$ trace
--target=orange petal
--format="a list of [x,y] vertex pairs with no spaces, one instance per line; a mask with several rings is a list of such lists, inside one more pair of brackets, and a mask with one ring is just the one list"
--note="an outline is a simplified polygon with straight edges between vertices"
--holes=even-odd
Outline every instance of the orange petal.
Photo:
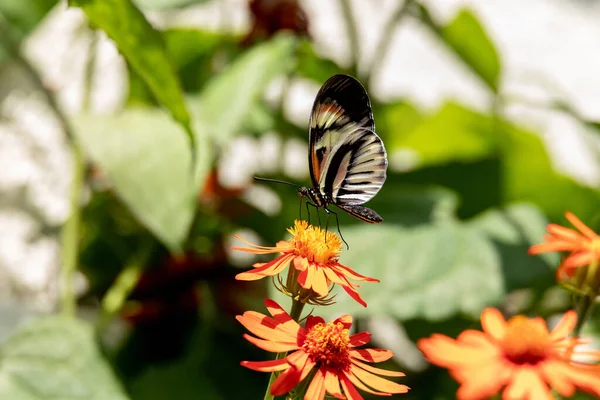
[[288,369],[279,375],[275,380],[271,386],[271,393],[275,396],[279,396],[289,392],[291,390],[300,382],[300,377],[301,371],[293,367]]
[[336,263],[330,267],[340,274],[348,277],[354,280],[372,282],[380,282],[378,279],[372,278],[359,274],[349,267],[343,265],[338,263]]
[[326,391],[325,384],[325,377],[322,371],[318,370],[311,382],[307,390],[305,395],[304,400],[320,400],[324,399]]
[[246,361],[242,361],[241,364],[243,366],[250,369],[261,372],[271,372],[284,370],[290,368],[289,364],[285,360],[282,359],[278,360],[274,360],[254,362]]
[[340,384],[339,380],[338,375],[334,374],[329,368],[325,372],[325,388],[327,392],[334,397],[340,399],[345,399],[341,390]]
[[263,278],[267,276],[273,276],[278,274],[285,269],[293,258],[293,254],[286,254],[281,256],[280,256],[270,262],[266,263],[263,265],[250,271],[244,272],[236,275],[234,279],[246,281],[258,280]]
[[576,325],[577,319],[577,313],[573,310],[568,310],[563,316],[559,322],[550,334],[552,340],[556,340],[563,339],[569,335],[572,332]]
[[564,241],[554,241],[552,242],[547,242],[531,246],[528,251],[528,254],[532,255],[550,252],[557,252],[570,251],[574,250],[580,246],[576,243]]
[[555,390],[565,397],[572,397],[576,389],[575,385],[570,381],[563,365],[567,366],[565,363],[558,361],[548,361],[540,364],[540,370],[544,376],[544,380]]
[[491,350],[487,347],[475,347],[455,340],[444,335],[434,334],[429,338],[420,339],[416,344],[430,362],[437,365],[448,368],[457,368],[467,366],[476,366],[483,365],[492,361],[496,358],[497,353]]
[[391,381],[370,373],[353,365],[350,368],[350,372],[359,379],[367,385],[379,392],[384,393],[406,393],[409,389],[406,385],[402,385]]
[[505,335],[506,329],[506,321],[501,313],[498,309],[492,308],[486,308],[481,315],[481,321],[482,327],[484,332],[489,335],[496,340],[499,341],[503,339]]
[[592,251],[581,251],[583,252],[574,253],[570,255],[563,261],[562,265],[566,268],[573,268],[580,267],[588,265],[596,258],[597,258],[596,254]]
[[294,342],[284,342],[267,340],[259,339],[249,335],[245,334],[242,336],[251,343],[263,350],[276,353],[281,353],[299,349],[298,343]]
[[303,328],[295,321],[291,317],[283,308],[274,301],[270,299],[265,299],[265,304],[268,311],[279,324],[277,327],[277,329],[290,335],[294,337],[298,337],[301,332],[303,332]]
[[312,290],[321,296],[328,296],[329,292],[328,284],[324,273],[323,268],[312,266],[308,269],[314,269],[314,276],[312,284]]
[[549,234],[557,238],[563,239],[565,240],[578,242],[584,239],[584,236],[572,229],[568,228],[555,224],[550,224],[546,227]]
[[566,217],[569,221],[574,226],[583,234],[590,239],[594,239],[598,237],[597,236],[595,232],[586,225],[577,217],[572,213],[568,211],[565,215]]
[[345,329],[350,329],[351,325],[352,327],[353,320],[352,316],[348,315],[342,315],[335,320],[334,323],[341,323]]
[[367,362],[383,362],[389,359],[393,356],[393,352],[389,350],[381,349],[372,349],[353,349],[349,350],[349,355],[354,358]]
[[282,252],[286,250],[290,250],[293,248],[288,242],[286,246],[279,247],[279,242],[277,247],[270,247],[260,246],[249,242],[244,239],[240,236],[236,234],[235,237],[251,247],[252,248],[233,247],[230,249],[235,250],[242,251],[257,254],[269,254],[273,253]]
[[397,371],[386,370],[374,367],[370,365],[366,364],[354,359],[351,359],[351,362],[358,367],[359,367],[371,373],[380,375],[385,376],[396,377],[400,377],[405,376],[405,374],[401,372]]
[[356,347],[358,347],[368,343],[370,341],[371,335],[369,332],[360,332],[350,337],[350,345]]
[[340,376],[340,381],[345,395],[347,396],[348,400],[364,400],[363,398],[358,392],[350,380],[345,376]]
[[342,286],[342,287],[346,293],[350,295],[350,297],[356,301],[364,307],[367,307],[367,303],[362,299],[360,295],[353,287],[345,285]]
[[503,393],[503,400],[516,399],[542,399],[552,400],[554,399],[548,386],[541,378],[535,368],[520,367]]
[[280,325],[276,320],[254,311],[247,311],[241,316],[236,316],[236,319],[247,329],[252,333],[260,338],[274,341],[289,342],[296,342],[297,335],[289,333],[276,328]]

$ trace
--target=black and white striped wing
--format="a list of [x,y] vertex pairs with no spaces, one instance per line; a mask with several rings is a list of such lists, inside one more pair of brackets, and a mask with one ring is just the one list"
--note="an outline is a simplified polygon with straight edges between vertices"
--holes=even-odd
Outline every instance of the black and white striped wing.
[[363,86],[354,78],[344,75],[335,75],[326,81],[317,94],[313,107],[310,119],[309,136],[309,162],[311,178],[314,189],[320,190],[322,194],[332,194],[324,189],[327,175],[331,169],[332,155],[344,145],[349,137],[358,135],[367,130],[374,132],[375,128],[369,98]]
[[368,95],[362,85],[354,78],[344,75],[335,75],[325,82],[316,97],[310,120],[309,143],[309,162],[313,188],[319,191],[336,205],[358,206],[370,200],[381,188],[386,178],[387,158],[383,143],[374,131],[375,127]]
[[346,136],[343,143],[330,152],[327,163],[328,169],[320,183],[322,192],[330,194],[334,204],[339,205],[360,205],[365,203],[375,196],[382,187],[386,179],[387,159],[385,148],[381,139],[371,130],[357,130]]

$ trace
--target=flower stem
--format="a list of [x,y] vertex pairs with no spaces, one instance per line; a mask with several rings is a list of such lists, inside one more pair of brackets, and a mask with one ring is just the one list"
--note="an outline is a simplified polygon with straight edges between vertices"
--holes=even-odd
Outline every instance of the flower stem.
[[[290,313],[290,315],[294,321],[299,322],[303,307],[306,304],[294,299],[292,301],[292,307]],[[272,372],[270,376],[269,382],[267,388],[264,398],[264,400],[273,400],[274,396],[272,395],[270,390],[273,383],[277,377],[277,372]],[[288,354],[284,352],[285,353],[278,353],[275,359],[278,360],[283,358]]]
[[62,280],[61,303],[62,313],[67,316],[74,317],[76,309],[76,298],[73,287],[74,275],[77,269],[79,248],[79,238],[81,219],[80,210],[81,204],[81,194],[85,172],[85,164],[84,157],[78,145],[72,145],[73,167],[73,178],[71,183],[70,198],[71,213],[61,232],[62,266]]
[[577,307],[577,315],[578,317],[576,325],[573,331],[573,337],[579,337],[584,324],[589,318],[592,314],[593,309],[595,305],[595,295],[582,295],[579,300]]
[[21,54],[19,42],[15,38],[8,22],[0,13],[0,43],[13,59],[27,74],[42,94],[58,120],[65,135],[71,146],[73,161],[73,179],[71,183],[70,197],[71,213],[68,219],[62,228],[61,235],[62,273],[61,300],[61,308],[64,315],[75,316],[76,302],[73,286],[73,276],[77,268],[79,248],[79,237],[81,194],[85,172],[85,160],[84,155],[76,140],[66,117],[62,111],[54,94],[44,83],[40,75],[32,64]]
[[102,330],[110,321],[122,308],[125,302],[138,282],[144,267],[151,253],[153,247],[150,241],[141,245],[141,247],[131,258],[125,267],[119,274],[104,296],[101,302],[102,313],[97,326],[97,330]]
[[350,47],[351,67],[351,71],[352,75],[357,76],[358,74],[358,67],[360,56],[360,52],[356,22],[352,12],[352,8],[350,4],[350,0],[340,0],[340,4],[344,18],[346,26]]

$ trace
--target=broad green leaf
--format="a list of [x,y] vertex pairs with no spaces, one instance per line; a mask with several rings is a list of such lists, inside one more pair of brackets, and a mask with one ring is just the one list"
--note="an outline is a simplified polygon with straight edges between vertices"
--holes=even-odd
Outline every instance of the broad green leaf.
[[543,242],[547,220],[537,208],[531,205],[523,204],[514,204],[503,210],[491,210],[480,215],[468,222],[468,226],[485,235],[493,242],[502,259],[504,279],[508,290],[524,288],[531,286],[549,286],[553,284],[555,279],[553,270],[558,266],[560,259],[558,254],[544,254],[540,256],[529,256],[527,252],[530,246]]
[[0,398],[14,400],[127,400],[128,398],[120,383],[108,364],[104,359],[97,343],[92,327],[81,321],[59,317],[46,317],[32,322],[17,331],[2,346],[0,357]]
[[375,104],[373,112],[376,117],[376,122],[377,132],[383,139],[387,148],[393,150],[395,147],[395,143],[402,143],[404,136],[410,133],[421,123],[424,116],[415,106],[408,102],[402,101],[397,101],[393,103],[379,105]]
[[238,133],[249,114],[262,95],[267,85],[276,77],[289,70],[293,62],[292,56],[295,45],[295,39],[289,36],[280,35],[269,41],[256,46],[251,49],[208,83],[199,100],[199,115],[214,140],[220,145],[226,143],[234,134]]
[[204,3],[208,0],[134,0],[135,4],[142,9],[157,10],[166,10],[187,7],[196,4]]
[[[387,142],[392,158],[395,151],[408,150],[416,154],[416,168],[436,166],[445,166],[450,163],[464,163],[482,160],[497,160],[499,172],[497,177],[488,177],[489,184],[498,187],[473,187],[470,199],[484,195],[479,191],[498,191],[501,204],[525,201],[533,203],[542,209],[551,220],[560,220],[565,211],[569,210],[584,219],[589,219],[595,216],[600,193],[596,190],[584,186],[555,170],[543,144],[539,136],[498,117],[494,117],[477,112],[455,103],[447,103],[435,114],[422,118],[421,123],[408,133],[395,135],[393,131],[385,133],[390,138]],[[557,193],[569,193],[568,200]],[[457,176],[458,181],[466,177]],[[443,182],[427,182],[440,184]]]
[[0,17],[4,18],[9,24],[13,33],[17,33],[20,37],[16,39],[21,39],[34,29],[37,25],[58,2],[58,0],[2,0],[0,3]]
[[489,36],[474,14],[467,9],[462,9],[455,18],[450,23],[443,27],[439,33],[444,42],[495,92],[498,90],[501,68],[499,57],[494,45]]
[[[527,248],[542,239],[546,221],[535,207],[524,205],[515,205],[500,211],[491,211],[465,223],[450,215],[457,203],[452,193],[429,189],[421,192],[422,203],[417,201],[419,192],[415,190],[410,193],[398,193],[398,208],[410,207],[404,217],[400,215],[379,225],[356,224],[342,227],[342,232],[351,249],[342,251],[341,262],[362,274],[379,279],[381,283],[363,283],[358,290],[369,306],[365,309],[337,287],[336,304],[323,310],[329,316],[347,313],[357,316],[385,315],[404,320],[417,319],[440,321],[458,315],[464,315],[476,319],[483,308],[500,304],[507,293],[518,288],[536,286],[544,288],[552,284],[554,276],[547,259],[527,256]],[[287,306],[288,301],[275,294],[277,299]],[[437,205],[431,201],[437,198]]]
[[152,91],[159,103],[170,111],[174,119],[182,125],[187,136],[194,150],[195,140],[191,125],[190,118],[178,79],[165,48],[163,38],[160,32],[154,29],[141,12],[130,0],[69,0],[70,6],[77,6],[83,9],[92,25],[104,31],[115,43],[130,65],[139,75]]
[[427,118],[412,117],[416,120],[410,125],[414,128],[408,132],[397,132],[401,128],[387,122],[386,127],[393,130],[388,136],[388,141],[391,152],[407,149],[418,150],[418,167],[441,164],[453,161],[473,161],[488,157],[493,154],[496,147],[493,132],[496,124],[493,119],[454,103],[447,103],[435,114]]
[[381,283],[363,283],[359,290],[368,305],[367,310],[356,303],[345,293],[339,290],[335,306],[327,309],[328,313],[351,313],[355,315],[388,315],[404,320],[415,318],[431,320],[442,320],[460,313],[475,317],[488,305],[498,303],[504,294],[501,261],[492,243],[485,237],[466,227],[457,221],[441,221],[407,228],[391,225],[358,225],[342,232],[351,247],[342,257],[341,262],[366,275],[379,279]]
[[[77,137],[92,159],[106,171],[118,195],[130,209],[134,215],[172,251],[178,251],[187,234],[194,214],[196,189],[203,180],[210,164],[209,146],[197,147],[196,177],[193,183],[190,176],[191,153],[187,145],[180,126],[158,109],[140,109],[127,109],[118,115],[105,116],[97,115],[80,115],[73,120]],[[202,127],[196,126],[195,131],[200,132]]]
[[313,45],[310,41],[302,41],[296,50],[297,64],[295,71],[297,74],[303,77],[314,81],[320,85],[322,84],[333,75],[340,73],[341,69],[335,62],[317,55],[314,50]]

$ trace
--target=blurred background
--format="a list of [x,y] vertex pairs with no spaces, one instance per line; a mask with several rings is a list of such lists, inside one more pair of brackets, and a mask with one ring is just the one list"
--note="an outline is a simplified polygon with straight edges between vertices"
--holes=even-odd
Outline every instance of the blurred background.
[[[499,307],[506,315],[524,313],[551,318],[571,307],[569,295],[554,283],[559,256],[529,257],[526,248],[541,241],[548,221],[565,224],[564,211],[571,211],[594,229],[600,228],[600,101],[599,2],[592,0],[471,1],[463,0],[71,0],[0,0],[0,342],[0,398],[12,400],[82,398],[144,400],[261,399],[269,376],[240,368],[239,361],[271,358],[242,339],[243,328],[233,318],[249,308],[264,312],[263,298],[272,297],[289,309],[289,300],[273,290],[271,282],[236,282],[233,277],[258,259],[230,251],[236,233],[254,243],[273,246],[298,217],[298,196],[292,187],[252,182],[254,175],[308,185],[308,117],[319,86],[336,73],[352,74],[364,84],[371,98],[377,131],[386,145],[390,165],[384,189],[368,204],[385,219],[381,225],[370,226],[339,212],[341,230],[351,249],[342,253],[342,263],[382,281],[359,289],[369,307],[363,308],[341,292],[335,305],[313,311],[325,317],[353,314],[357,329],[373,332],[373,346],[389,348],[397,354],[385,367],[404,371],[411,392],[403,398],[452,399],[458,387],[444,370],[428,366],[413,342],[434,332],[455,335],[465,328],[477,328],[479,313],[487,306]],[[600,326],[589,325],[586,333],[597,336]]]

